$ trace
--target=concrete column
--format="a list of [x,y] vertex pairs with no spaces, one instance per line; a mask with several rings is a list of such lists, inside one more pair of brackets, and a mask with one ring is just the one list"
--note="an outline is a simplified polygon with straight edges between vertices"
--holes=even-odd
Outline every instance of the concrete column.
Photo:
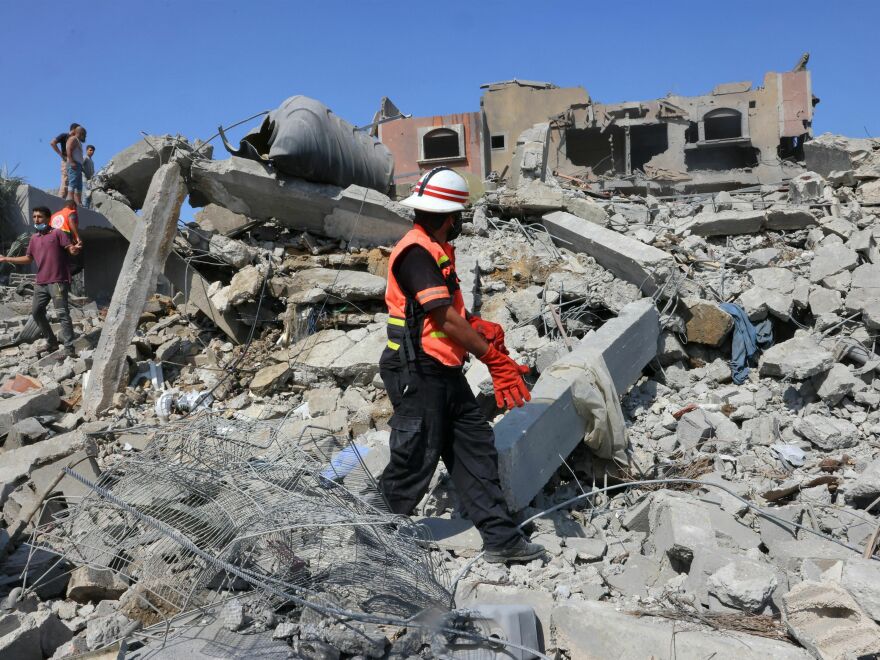
[[169,163],[160,167],[153,177],[147,195],[142,216],[134,231],[108,311],[100,338],[93,357],[93,365],[83,397],[83,413],[88,416],[93,416],[107,409],[115,393],[120,389],[127,374],[125,354],[134,335],[148,296],[154,290],[157,278],[171,250],[181,206],[187,190],[178,164]]
[[631,160],[631,139],[630,126],[626,125],[624,128],[625,132],[625,171],[626,175],[630,175],[632,173]]
[[[502,490],[509,507],[514,510],[524,509],[560,466],[562,462],[584,438],[588,422],[577,411],[572,393],[578,370],[573,368],[563,377],[545,375],[540,378],[533,389],[531,402],[506,414],[494,429]],[[601,328],[582,339],[572,352],[563,356],[556,364],[577,364],[585,355],[601,353],[618,393],[622,393],[639,378],[643,368],[655,356],[660,328],[658,314],[650,299],[642,299],[626,306],[618,317],[607,322]],[[556,370],[556,374],[567,372]]]

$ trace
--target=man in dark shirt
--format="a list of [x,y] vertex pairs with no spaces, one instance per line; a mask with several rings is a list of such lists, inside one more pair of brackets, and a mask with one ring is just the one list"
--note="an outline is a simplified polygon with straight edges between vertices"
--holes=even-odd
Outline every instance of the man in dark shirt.
[[70,317],[68,299],[71,276],[70,272],[69,255],[77,255],[80,250],[79,246],[72,243],[68,235],[63,231],[51,228],[49,224],[51,213],[47,207],[36,207],[33,211],[33,219],[36,232],[31,238],[25,256],[19,257],[0,256],[0,263],[8,263],[16,265],[28,265],[36,261],[37,269],[32,306],[32,316],[43,334],[47,339],[50,352],[57,350],[59,345],[46,315],[49,300],[53,302],[61,328],[61,338],[67,355],[74,356],[72,321]]
[[50,146],[55,153],[61,158],[61,186],[59,191],[59,195],[62,199],[66,199],[67,195],[68,181],[68,168],[66,148],[67,141],[75,132],[79,125],[75,122],[71,124],[68,132],[59,134],[50,141]]

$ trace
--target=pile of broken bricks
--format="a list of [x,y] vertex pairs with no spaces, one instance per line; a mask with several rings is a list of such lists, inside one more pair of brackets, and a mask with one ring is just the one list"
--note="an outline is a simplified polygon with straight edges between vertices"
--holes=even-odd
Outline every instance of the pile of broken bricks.
[[[853,658],[880,650],[880,384],[874,334],[880,326],[880,260],[875,229],[880,210],[880,149],[837,136],[813,140],[837,169],[805,172],[783,185],[719,193],[598,197],[526,170],[477,200],[456,246],[458,270],[469,308],[504,326],[511,354],[531,367],[532,404],[504,415],[494,408],[489,376],[478,361],[467,365],[468,380],[495,425],[504,493],[510,506],[535,521],[532,538],[549,549],[546,558],[506,568],[481,561],[479,535],[458,510],[454,489],[442,464],[417,512],[432,536],[432,555],[454,577],[456,606],[506,602],[534,607],[546,653],[560,657],[672,657],[671,646],[701,657]],[[149,445],[152,429],[203,410],[239,419],[284,419],[296,429],[318,427],[370,449],[366,466],[377,476],[388,459],[390,403],[376,372],[385,337],[384,280],[390,248],[411,221],[402,206],[378,192],[284,180],[243,159],[212,160],[204,148],[180,167],[188,194],[203,209],[175,235],[164,273],[177,289],[172,296],[153,295],[135,313],[134,334],[124,345],[124,378],[106,406],[84,416],[83,385],[92,371],[106,311],[85,298],[73,300],[78,357],[46,353],[44,340],[0,350],[0,434],[5,434],[0,481],[2,511],[0,589],[6,598],[0,655],[62,658],[127,639],[144,643],[137,608],[125,606],[135,588],[111,571],[74,565],[29,588],[55,558],[20,542],[88,488],[69,476],[51,484],[63,465],[91,478]],[[263,636],[275,652],[320,649],[324,657],[430,657],[430,643],[404,645],[397,634],[372,630],[369,643],[342,642],[331,624],[315,627],[301,611],[268,618],[243,594],[223,611],[224,634]],[[582,442],[591,427],[574,404],[574,384],[558,366],[601,353],[618,391],[630,446],[625,466],[598,459]],[[183,140],[164,136],[123,151],[100,175],[94,205],[128,238],[160,162],[154,153],[174,150]],[[718,304],[739,303],[752,323],[770,319],[776,343],[757,358],[745,382],[734,385],[730,365],[734,321]],[[29,291],[1,288],[0,342],[13,339],[27,323]],[[55,495],[31,517],[17,545],[8,536],[50,488]]]

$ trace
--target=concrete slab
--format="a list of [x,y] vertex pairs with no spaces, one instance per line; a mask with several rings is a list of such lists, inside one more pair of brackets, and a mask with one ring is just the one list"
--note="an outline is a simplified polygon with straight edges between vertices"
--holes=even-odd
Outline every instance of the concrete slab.
[[265,220],[272,218],[286,226],[352,242],[360,246],[392,245],[412,227],[411,215],[408,209],[376,191],[353,185],[344,189],[334,185],[313,183],[301,179],[277,175],[265,165],[252,160],[234,157],[224,160],[199,160],[192,163],[190,201],[196,207],[211,202],[254,219]]
[[[588,424],[576,410],[571,390],[574,382],[547,374],[540,377],[532,391],[532,400],[524,406],[510,411],[495,427],[495,442],[498,453],[501,484],[508,506],[515,510],[524,509],[562,463],[559,455],[566,457],[583,439]],[[636,381],[645,365],[655,356],[660,327],[657,311],[648,298],[627,305],[618,316],[581,340],[572,353],[565,354],[555,364],[570,362],[575,363],[585,354],[597,352],[602,355],[618,392],[622,393]]]
[[809,660],[812,656],[804,650],[787,643],[728,631],[716,632],[683,629],[682,625],[673,621],[649,617],[637,617],[618,611],[612,604],[589,602],[555,607],[552,612],[552,623],[556,633],[558,647],[568,650],[571,658],[617,660],[636,658],[652,658],[656,660],[702,660],[706,658],[737,658],[741,660],[763,660],[768,657],[783,660]]
[[573,251],[586,253],[594,258],[598,263],[616,276],[638,286],[645,294],[652,295],[675,268],[674,258],[664,251],[645,244],[637,240],[584,220],[572,214],[560,211],[543,215],[543,224],[558,244]]

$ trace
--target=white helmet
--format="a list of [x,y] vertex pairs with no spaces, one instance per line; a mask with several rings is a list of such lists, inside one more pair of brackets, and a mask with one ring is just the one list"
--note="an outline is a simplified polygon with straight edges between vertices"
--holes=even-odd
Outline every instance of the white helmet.
[[469,197],[468,184],[463,177],[448,167],[437,167],[422,175],[410,196],[401,202],[404,206],[432,213],[450,213],[464,210]]

